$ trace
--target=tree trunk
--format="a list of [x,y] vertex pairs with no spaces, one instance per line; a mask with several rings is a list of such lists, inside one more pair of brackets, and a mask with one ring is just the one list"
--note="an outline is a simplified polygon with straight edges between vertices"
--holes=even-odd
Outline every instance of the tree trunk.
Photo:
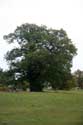
[[35,83],[37,84],[31,83],[30,84],[30,91],[33,92],[42,92],[43,90],[43,88],[39,82],[39,84]]

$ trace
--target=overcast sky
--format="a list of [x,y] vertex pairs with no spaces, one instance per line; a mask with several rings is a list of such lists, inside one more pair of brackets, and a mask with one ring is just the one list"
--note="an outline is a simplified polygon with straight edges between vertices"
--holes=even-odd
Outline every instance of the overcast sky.
[[63,28],[67,33],[69,37],[70,38],[71,38],[73,42],[78,49],[78,54],[73,60],[73,66],[72,71],[74,71],[78,69],[83,70],[83,0],[0,0],[0,67],[5,68],[3,69],[7,68],[7,65],[4,59],[3,58],[5,53],[12,48],[12,46],[7,44],[6,41],[3,40],[3,35],[7,35],[9,33],[13,32],[16,27],[24,23],[34,23],[38,25],[42,25],[40,24],[46,25],[51,28],[51,27],[57,29]]

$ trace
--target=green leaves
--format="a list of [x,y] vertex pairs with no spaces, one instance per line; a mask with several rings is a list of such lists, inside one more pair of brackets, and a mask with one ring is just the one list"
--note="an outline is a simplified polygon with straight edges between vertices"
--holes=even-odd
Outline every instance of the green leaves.
[[[76,54],[76,49],[72,42],[68,37],[65,31],[62,28],[61,30],[49,29],[45,26],[38,26],[34,24],[30,24],[26,23],[28,24],[24,24],[17,28],[14,33],[9,33],[11,34],[7,35],[4,37],[9,43],[16,42],[19,44],[19,48],[12,49],[12,50],[7,53],[6,57],[7,61],[13,62],[10,64],[13,69],[19,69],[19,72],[22,73],[21,71],[23,71],[27,73],[27,77],[32,87],[33,83],[38,83],[36,87],[41,84],[41,88],[43,83],[49,83],[53,86],[60,88],[62,87],[62,84],[68,80],[72,64],[72,59]],[[16,70],[15,71],[16,73]]]

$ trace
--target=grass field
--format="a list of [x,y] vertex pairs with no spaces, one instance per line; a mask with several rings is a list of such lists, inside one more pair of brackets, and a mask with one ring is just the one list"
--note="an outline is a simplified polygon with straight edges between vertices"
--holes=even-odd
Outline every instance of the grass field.
[[0,95],[0,125],[82,125],[83,123],[83,92],[81,91],[72,91],[66,92],[68,91],[63,91],[61,92],[53,92],[47,93],[49,92],[39,93],[28,93],[30,92],[24,93],[5,93],[1,92]]

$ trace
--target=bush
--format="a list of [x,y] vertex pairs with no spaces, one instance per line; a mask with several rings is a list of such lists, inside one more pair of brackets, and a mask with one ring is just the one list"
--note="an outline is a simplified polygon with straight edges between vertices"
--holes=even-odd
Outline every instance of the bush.
[[69,81],[68,79],[65,85],[65,89],[69,90],[76,87],[77,85],[76,84],[76,80],[73,76]]
[[0,85],[0,91],[9,91],[8,87],[6,86]]

